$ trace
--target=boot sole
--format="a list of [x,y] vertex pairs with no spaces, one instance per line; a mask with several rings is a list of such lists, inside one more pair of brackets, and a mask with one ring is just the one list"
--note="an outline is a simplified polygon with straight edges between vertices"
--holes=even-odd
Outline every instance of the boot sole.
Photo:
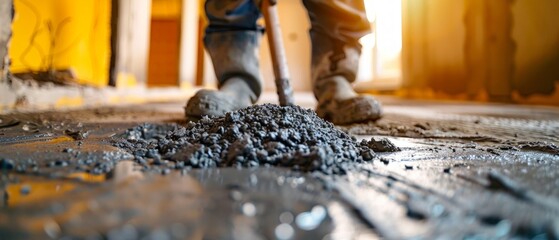
[[322,106],[318,106],[316,111],[319,116],[337,125],[346,125],[374,121],[379,120],[382,116],[382,112],[380,103],[372,97],[368,96],[360,96],[355,98],[340,101],[336,101],[324,104]]

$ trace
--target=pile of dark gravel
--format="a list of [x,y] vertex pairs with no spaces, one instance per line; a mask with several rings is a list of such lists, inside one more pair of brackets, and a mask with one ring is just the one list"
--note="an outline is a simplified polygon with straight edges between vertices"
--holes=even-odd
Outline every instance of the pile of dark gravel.
[[369,148],[370,142],[366,141],[358,142],[351,136],[339,130],[332,124],[318,117],[314,111],[294,106],[283,107],[270,104],[252,106],[238,111],[227,113],[225,117],[213,118],[204,118],[197,122],[190,122],[185,127],[171,124],[164,125],[144,124],[128,130],[125,134],[116,140],[115,145],[128,151],[134,155],[137,161],[144,164],[150,161],[156,164],[169,160],[174,163],[174,167],[179,169],[186,167],[201,168],[224,167],[230,166],[237,167],[280,166],[302,171],[319,171],[329,174],[343,174],[348,170],[355,167],[355,163],[373,160],[374,152]]

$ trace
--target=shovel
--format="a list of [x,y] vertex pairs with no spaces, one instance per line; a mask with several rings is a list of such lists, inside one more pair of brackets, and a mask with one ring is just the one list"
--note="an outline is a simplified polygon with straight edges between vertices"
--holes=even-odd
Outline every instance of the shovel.
[[294,105],[293,92],[289,82],[289,74],[286,56],[285,53],[280,26],[279,19],[276,7],[277,0],[263,0],[262,6],[261,10],[264,16],[272,62],[275,79],[276,88],[279,99],[280,106],[285,106]]

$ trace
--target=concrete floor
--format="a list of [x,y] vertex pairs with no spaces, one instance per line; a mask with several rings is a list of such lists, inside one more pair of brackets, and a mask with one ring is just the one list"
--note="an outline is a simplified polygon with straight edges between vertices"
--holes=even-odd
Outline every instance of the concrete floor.
[[[93,239],[400,239],[418,238],[433,239],[559,239],[559,108],[492,104],[414,101],[383,98],[386,115],[379,122],[340,127],[358,138],[387,138],[402,150],[397,152],[378,153],[381,159],[360,165],[359,169],[344,176],[329,176],[317,173],[302,173],[279,168],[184,170],[170,172],[144,171],[131,160],[131,155],[111,145],[110,138],[142,122],[166,123],[171,122],[183,123],[182,103],[164,103],[119,107],[109,107],[66,112],[16,113],[0,116],[0,168],[2,172],[0,185],[5,197],[0,200],[0,239],[88,238]],[[311,107],[314,103],[309,95],[301,95],[296,98],[302,106]],[[262,102],[273,102],[272,94],[264,97]],[[95,167],[104,170],[92,175],[90,170]]]

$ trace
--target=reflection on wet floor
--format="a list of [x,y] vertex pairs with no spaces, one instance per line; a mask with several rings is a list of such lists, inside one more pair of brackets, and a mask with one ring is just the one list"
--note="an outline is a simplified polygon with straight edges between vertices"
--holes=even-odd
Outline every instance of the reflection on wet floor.
[[[283,170],[269,169],[261,171],[246,169],[231,169],[193,170],[185,173],[175,172],[167,176],[151,173],[144,173],[132,161],[122,161],[117,164],[111,177],[104,181],[97,175],[93,181],[86,175],[68,178],[78,181],[38,179],[34,177],[18,176],[17,183],[11,183],[6,186],[5,216],[0,218],[0,231],[10,238],[59,238],[65,236],[84,238],[133,239],[144,237],[152,239],[210,239],[234,237],[240,239],[314,239],[332,235],[354,237],[360,233],[355,229],[355,220],[350,211],[328,193],[320,193],[320,184],[313,179]],[[332,218],[339,224],[332,228]],[[361,233],[373,234],[362,229]],[[215,224],[221,228],[214,229]]]
[[194,169],[188,168],[168,168],[173,162],[158,162],[148,158],[145,163],[134,162],[131,154],[113,146],[109,139],[136,125],[128,119],[180,122],[183,113],[168,114],[166,119],[144,106],[136,112],[132,109],[123,110],[124,119],[119,110],[93,110],[67,114],[62,121],[57,121],[58,114],[0,116],[0,189],[5,194],[0,200],[0,239],[58,239],[62,238],[117,239],[403,239],[411,238],[472,239],[557,239],[559,234],[559,158],[558,138],[559,112],[547,109],[534,115],[547,117],[533,120],[519,108],[507,115],[492,114],[485,117],[482,113],[501,112],[467,105],[463,114],[457,106],[429,106],[393,107],[387,105],[385,118],[374,124],[347,126],[342,128],[355,135],[357,140],[374,138],[376,142],[388,141],[396,147],[389,151],[377,151],[375,161],[361,163],[355,170],[343,175],[332,176],[319,173],[304,173],[278,167]]

